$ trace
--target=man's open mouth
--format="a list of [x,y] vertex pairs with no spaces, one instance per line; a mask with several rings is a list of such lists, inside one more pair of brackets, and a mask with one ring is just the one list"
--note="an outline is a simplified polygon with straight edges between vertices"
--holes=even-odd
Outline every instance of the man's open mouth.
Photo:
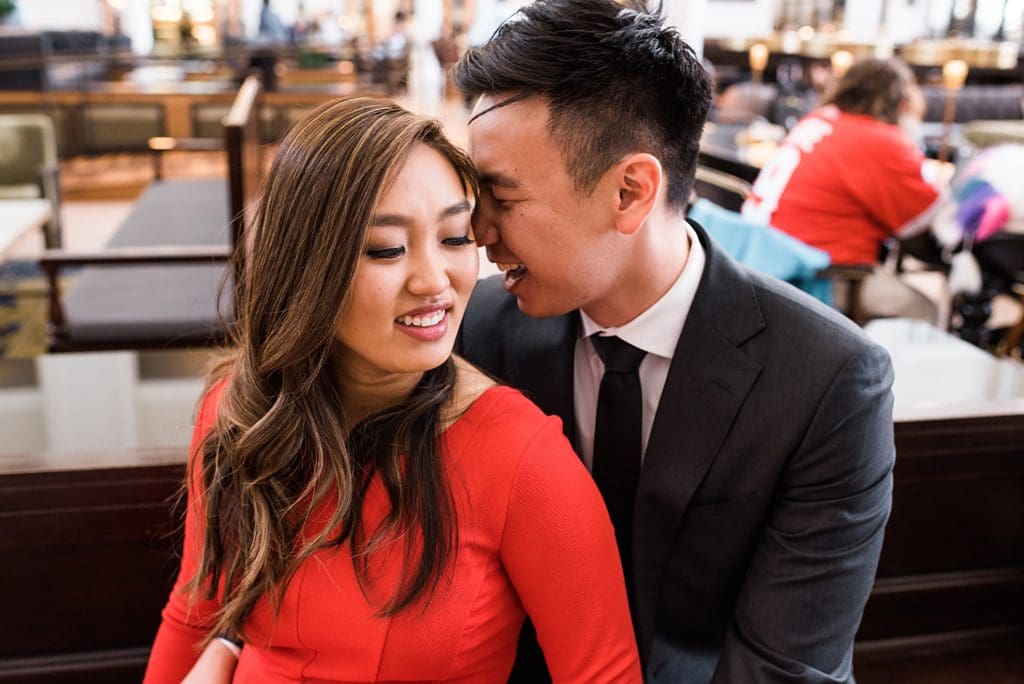
[[513,283],[521,279],[528,271],[526,267],[522,264],[502,263],[497,263],[496,265],[499,270],[504,273],[505,279],[507,283]]

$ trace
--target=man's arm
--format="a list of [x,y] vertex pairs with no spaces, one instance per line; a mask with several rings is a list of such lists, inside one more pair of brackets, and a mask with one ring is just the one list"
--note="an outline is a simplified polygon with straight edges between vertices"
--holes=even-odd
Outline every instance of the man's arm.
[[894,450],[891,387],[893,376],[888,353],[872,345],[851,358],[838,374],[824,396],[802,442],[780,479],[777,500],[747,571],[713,679],[715,683],[766,682],[851,682],[853,641],[874,579],[891,502]]

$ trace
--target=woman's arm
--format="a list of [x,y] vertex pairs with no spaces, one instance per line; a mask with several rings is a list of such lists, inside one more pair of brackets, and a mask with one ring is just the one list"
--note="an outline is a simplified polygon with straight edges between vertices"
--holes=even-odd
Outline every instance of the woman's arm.
[[553,682],[643,682],[620,561],[612,526],[598,489],[561,432],[559,421],[551,417],[530,444],[519,469],[509,505],[501,547],[503,563],[535,627]]
[[230,684],[238,661],[238,654],[218,638],[209,643],[187,676],[183,679],[181,684]]
[[[162,615],[162,621],[152,649],[144,680],[145,684],[178,683],[184,678],[200,655],[199,647],[211,623],[211,618],[220,606],[217,601],[191,597],[184,588],[196,573],[203,536],[203,514],[197,478],[193,479],[188,494],[181,565],[178,576]],[[198,473],[201,465],[199,446],[216,419],[217,406],[225,384],[221,383],[210,391],[201,404],[193,435],[189,467]]]

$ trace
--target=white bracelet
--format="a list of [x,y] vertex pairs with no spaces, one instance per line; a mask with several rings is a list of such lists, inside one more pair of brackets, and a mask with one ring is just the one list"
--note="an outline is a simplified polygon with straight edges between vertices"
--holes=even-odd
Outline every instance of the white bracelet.
[[241,649],[239,645],[224,637],[217,637],[216,640],[228,650],[237,658],[240,657]]

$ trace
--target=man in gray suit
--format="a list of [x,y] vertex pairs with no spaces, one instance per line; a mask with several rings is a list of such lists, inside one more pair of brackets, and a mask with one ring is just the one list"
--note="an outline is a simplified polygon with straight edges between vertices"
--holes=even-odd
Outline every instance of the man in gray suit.
[[[654,682],[851,682],[853,640],[871,587],[890,508],[893,449],[890,359],[846,320],[785,284],[749,271],[731,259],[685,213],[711,91],[706,73],[693,53],[658,16],[608,0],[540,0],[503,27],[485,47],[469,51],[455,69],[456,84],[478,100],[469,125],[470,153],[481,176],[481,196],[475,220],[476,238],[505,274],[480,283],[464,322],[460,350],[467,358],[527,393],[547,412],[561,416],[568,436],[595,477],[616,526],[646,678]],[[512,679],[534,683],[542,678],[542,661],[523,647]]]

